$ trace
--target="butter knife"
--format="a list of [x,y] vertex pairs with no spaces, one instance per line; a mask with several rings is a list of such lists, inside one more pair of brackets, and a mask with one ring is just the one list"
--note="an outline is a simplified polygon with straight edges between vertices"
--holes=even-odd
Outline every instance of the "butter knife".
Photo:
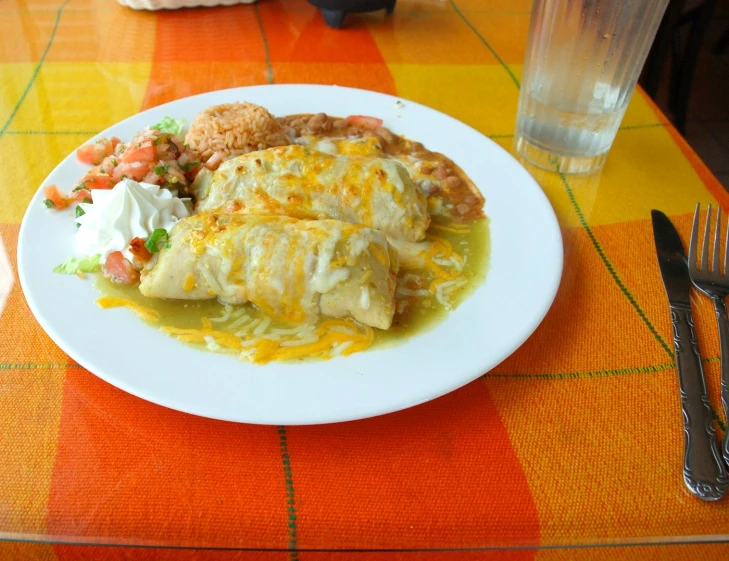
[[690,300],[690,281],[687,260],[682,242],[675,228],[666,215],[658,210],[651,211],[656,250],[661,274],[670,306],[674,337],[674,343],[684,424],[684,461],[683,474],[685,484],[692,493],[701,499],[708,501],[718,500],[724,495],[729,485],[729,479],[718,449],[694,325]]

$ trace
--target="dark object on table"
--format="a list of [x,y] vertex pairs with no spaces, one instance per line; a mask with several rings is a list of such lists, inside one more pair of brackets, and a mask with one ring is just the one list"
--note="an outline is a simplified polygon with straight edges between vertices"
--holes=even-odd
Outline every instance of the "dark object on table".
[[307,0],[313,5],[319,9],[325,21],[328,26],[336,29],[340,28],[345,17],[349,13],[353,13],[374,11],[386,9],[388,14],[394,11],[396,0]]
[[[675,127],[685,135],[688,105],[694,73],[701,45],[716,5],[716,0],[671,0],[668,6],[645,65],[640,81],[641,85],[649,96],[655,100],[664,69],[669,56],[671,57],[671,68],[669,80],[669,92],[668,107],[672,114]],[[679,35],[681,29],[690,26],[684,46]]]

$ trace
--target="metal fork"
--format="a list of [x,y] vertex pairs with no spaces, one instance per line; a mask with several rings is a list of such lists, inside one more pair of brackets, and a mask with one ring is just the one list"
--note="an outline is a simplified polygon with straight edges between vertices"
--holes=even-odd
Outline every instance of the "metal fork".
[[[700,204],[697,204],[693,222],[688,258],[689,264],[689,275],[694,285],[713,301],[717,321],[720,341],[721,361],[721,398],[725,416],[729,419],[729,320],[727,313],[726,297],[729,293],[729,227],[724,245],[723,274],[720,265],[722,249],[720,245],[721,221],[721,207],[718,206],[713,246],[712,269],[708,268],[709,254],[709,245],[711,214],[711,205],[708,206],[702,249],[700,268],[697,267],[698,257],[697,253],[699,233],[700,211]],[[729,429],[725,433],[721,448],[724,461],[729,464]]]

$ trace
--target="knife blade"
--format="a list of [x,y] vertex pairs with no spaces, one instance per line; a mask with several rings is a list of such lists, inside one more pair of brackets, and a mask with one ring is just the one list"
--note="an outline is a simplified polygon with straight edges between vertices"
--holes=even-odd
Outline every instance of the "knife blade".
[[665,214],[653,209],[651,213],[657,256],[661,275],[669,303],[673,327],[674,345],[684,423],[684,456],[683,475],[685,484],[692,493],[703,500],[712,501],[720,499],[729,487],[729,477],[720,455],[712,419],[700,354],[695,332],[690,299],[690,280],[686,255],[678,232]]

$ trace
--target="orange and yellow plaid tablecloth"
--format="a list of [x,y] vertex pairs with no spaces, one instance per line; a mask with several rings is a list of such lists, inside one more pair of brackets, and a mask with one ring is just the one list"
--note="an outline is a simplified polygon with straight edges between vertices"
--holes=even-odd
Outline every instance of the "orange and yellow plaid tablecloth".
[[[682,484],[682,430],[668,310],[655,261],[649,209],[666,210],[686,238],[695,202],[729,204],[727,194],[653,104],[639,92],[632,101],[604,171],[596,177],[564,177],[531,169],[551,200],[562,225],[565,248],[564,279],[551,312],[528,342],[495,370],[452,394],[406,411],[362,421],[317,427],[249,426],[202,419],[152,405],[108,385],[74,363],[43,332],[28,309],[14,271],[18,229],[29,199],[53,167],[89,136],[142,109],[191,94],[250,84],[301,82],[347,85],[398,94],[455,116],[510,150],[530,6],[528,0],[399,0],[395,14],[350,15],[346,30],[332,31],[305,0],[264,0],[254,5],[153,13],[132,11],[109,0],[1,0],[0,5],[0,235],[9,256],[15,282],[0,317],[0,539],[0,559],[246,559],[283,560],[460,559],[729,559],[729,545],[715,544],[658,546],[662,542],[726,540],[729,534],[729,499],[711,505],[690,496]],[[711,308],[696,296],[697,324],[720,435],[726,421],[719,405],[718,342]],[[643,543],[648,547],[541,549],[536,547]],[[218,548],[223,550],[79,546],[89,544]],[[528,548],[517,551],[488,551],[493,548]]]

